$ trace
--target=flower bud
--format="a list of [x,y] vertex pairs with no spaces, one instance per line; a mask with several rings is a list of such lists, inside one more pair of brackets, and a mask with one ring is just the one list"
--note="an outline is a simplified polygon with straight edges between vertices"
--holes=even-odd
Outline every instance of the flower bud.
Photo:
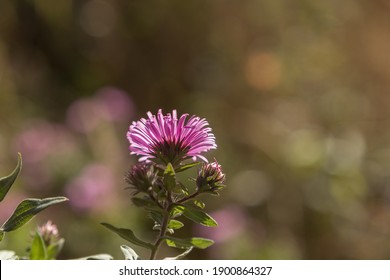
[[57,226],[54,224],[49,220],[47,223],[42,226],[38,227],[38,231],[41,236],[43,240],[47,247],[48,245],[55,244],[60,239],[59,236],[59,232]]
[[149,190],[149,188],[153,186],[156,182],[158,178],[157,171],[155,171],[153,165],[149,164],[140,163],[133,166],[131,168],[128,172],[125,177],[125,181],[130,184],[135,191],[134,195],[138,193],[143,192],[147,193]]
[[197,186],[201,193],[202,192],[211,192],[215,194],[219,193],[217,191],[225,187],[225,174],[223,173],[221,165],[219,165],[217,161],[213,161],[215,162],[204,164],[203,164],[198,173],[198,178],[197,176],[196,182]]

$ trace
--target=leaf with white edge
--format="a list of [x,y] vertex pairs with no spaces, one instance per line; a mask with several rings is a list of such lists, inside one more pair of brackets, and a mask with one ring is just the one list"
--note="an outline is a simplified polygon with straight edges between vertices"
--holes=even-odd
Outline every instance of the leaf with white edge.
[[15,253],[14,251],[6,250],[0,250],[0,260],[11,260],[16,259],[18,258]]
[[177,210],[182,211],[184,216],[193,221],[202,225],[210,227],[214,227],[218,225],[217,223],[210,215],[203,211],[197,208],[187,205],[179,204],[181,205],[176,205],[175,208]]
[[192,251],[193,247],[189,247],[188,249],[181,254],[175,257],[167,257],[163,259],[165,260],[177,260],[182,259],[186,256]]
[[145,242],[136,237],[133,231],[129,229],[119,228],[118,228],[107,223],[102,223],[100,224],[104,226],[108,229],[112,231],[124,239],[132,243],[133,244],[146,248],[151,249],[153,248],[153,245],[150,243]]
[[203,201],[198,200],[194,200],[193,203],[193,204],[202,209],[206,208],[205,207],[205,203],[201,202]]
[[196,166],[200,164],[200,162],[192,162],[190,163],[179,166],[180,167],[176,169],[176,173],[181,172]]
[[88,256],[86,257],[79,258],[76,260],[113,260],[113,257],[111,255],[105,254],[97,254],[95,255]]
[[173,229],[174,230],[182,228],[184,225],[183,223],[177,220],[173,220],[173,219],[169,221],[168,227],[169,229]]
[[168,163],[168,164],[164,172],[163,177],[164,186],[169,190],[173,190],[175,188],[176,184],[176,180],[175,171],[171,163]]
[[182,249],[188,249],[192,247],[194,247],[200,249],[205,249],[214,244],[214,241],[210,239],[202,238],[198,237],[188,238],[184,239],[171,237],[169,236],[165,236],[164,239],[165,239],[168,246],[177,248]]
[[27,223],[29,221],[37,214],[48,207],[68,200],[66,197],[51,197],[53,198],[35,199],[26,199],[21,202],[17,207],[14,212],[8,220],[2,225],[1,230],[7,232],[15,230]]
[[36,232],[34,238],[32,242],[30,253],[30,260],[46,260],[47,258],[47,249],[43,239],[39,232]]
[[15,181],[21,169],[22,165],[22,158],[20,153],[18,153],[18,160],[17,165],[11,174],[7,176],[0,178],[0,202],[4,199],[6,195]]
[[133,249],[126,245],[121,245],[120,248],[126,260],[139,260],[140,258],[137,254]]

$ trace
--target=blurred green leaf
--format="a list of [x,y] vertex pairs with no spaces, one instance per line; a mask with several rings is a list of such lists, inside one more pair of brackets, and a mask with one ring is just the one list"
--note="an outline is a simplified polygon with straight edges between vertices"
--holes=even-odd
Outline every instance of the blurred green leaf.
[[30,253],[30,260],[46,260],[47,258],[47,250],[43,239],[39,232],[36,232],[32,242]]
[[140,259],[136,252],[133,249],[126,245],[121,245],[120,247],[123,254],[126,260],[138,260]]
[[169,237],[171,236],[167,236],[163,238],[165,239],[168,246],[183,249],[188,249],[192,247],[194,247],[200,249],[204,249],[214,244],[213,240],[197,237],[183,239],[179,238]]
[[145,248],[152,249],[153,247],[153,245],[149,243],[143,241],[136,237],[132,230],[128,229],[121,228],[117,228],[107,223],[100,223],[108,229],[112,231],[124,239],[134,244]]
[[25,224],[34,217],[34,216],[48,207],[68,200],[66,197],[51,197],[53,198],[35,199],[26,199],[21,202],[17,207],[14,212],[8,220],[2,225],[1,229],[6,232],[12,231],[17,229]]
[[203,211],[197,208],[187,205],[179,204],[181,205],[176,205],[174,208],[177,210],[182,211],[183,215],[189,219],[193,221],[202,225],[210,227],[214,227],[218,225],[217,223],[210,215]]
[[174,230],[182,228],[184,225],[183,223],[177,220],[173,220],[173,219],[169,221],[168,227],[169,229],[173,229]]
[[201,162],[192,162],[190,163],[179,166],[180,167],[176,169],[176,173],[184,171],[198,165]]
[[3,240],[5,232],[1,229],[0,230],[0,242]]
[[22,158],[20,153],[18,153],[18,161],[17,165],[11,174],[7,176],[0,178],[0,202],[4,199],[6,195],[15,181],[21,169],[22,165]]
[[147,209],[157,211],[161,211],[161,207],[160,209],[157,204],[153,201],[147,197],[143,198],[136,197],[132,197],[131,200],[135,206],[139,207],[143,207]]
[[195,201],[192,201],[194,205],[195,205],[200,208],[203,209],[205,208],[205,203],[202,203],[204,202],[197,200],[193,200]]
[[176,256],[177,257],[167,257],[163,259],[165,260],[178,260],[184,258],[186,256],[192,251],[193,247],[191,247],[189,248],[181,254]]
[[57,256],[62,249],[65,241],[62,237],[61,239],[54,244],[49,245],[47,248],[47,258],[48,260],[52,260],[56,259]]
[[171,163],[168,163],[168,164],[164,172],[163,179],[164,185],[168,190],[172,190],[175,188],[176,184],[175,170],[174,169]]

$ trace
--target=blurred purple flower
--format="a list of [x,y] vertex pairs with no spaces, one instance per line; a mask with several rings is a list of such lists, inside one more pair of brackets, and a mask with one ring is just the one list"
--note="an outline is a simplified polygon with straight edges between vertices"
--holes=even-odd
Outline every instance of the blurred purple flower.
[[134,110],[134,105],[128,94],[124,91],[113,87],[105,87],[101,89],[96,93],[97,99],[101,102],[102,108],[106,111],[104,116],[107,120],[112,121],[125,121],[130,118],[133,114]]
[[84,211],[100,209],[107,207],[109,203],[113,202],[111,197],[109,196],[111,188],[113,187],[114,177],[112,170],[105,166],[97,164],[93,164],[86,167],[81,174],[66,185],[65,190],[66,195],[69,197],[71,206],[80,211]]
[[73,148],[74,142],[73,136],[71,134],[64,125],[60,124],[51,123],[44,120],[34,120],[25,128],[21,132],[14,141],[15,150],[22,153],[24,157],[24,162],[31,162],[35,163],[41,160],[53,152],[59,150],[68,150]]
[[247,226],[247,214],[243,211],[241,207],[235,206],[233,205],[221,210],[211,213],[211,216],[218,222],[218,227],[213,228],[212,230],[199,226],[196,227],[196,231],[202,236],[209,238],[218,242],[224,242],[229,240],[235,237],[244,232]]
[[67,114],[67,122],[70,127],[79,132],[87,133],[97,128],[100,123],[104,121],[125,121],[130,118],[134,111],[134,106],[132,101],[125,91],[112,87],[105,87],[98,90],[95,95],[88,98],[81,98],[72,103],[68,109]]
[[139,121],[132,123],[127,134],[130,144],[129,148],[132,154],[141,156],[138,160],[148,162],[153,159],[159,159],[165,163],[169,162],[176,166],[181,161],[192,157],[194,161],[199,158],[207,162],[207,159],[200,154],[216,147],[215,138],[207,121],[196,116],[192,116],[187,120],[188,114],[184,114],[178,119],[176,110],[172,110],[172,114],[163,115],[161,108],[155,117],[151,112],[147,112],[148,119],[143,118]]
[[32,121],[25,127],[21,131],[15,138],[13,142],[13,148],[16,152],[20,152],[23,156],[23,161],[26,168],[23,171],[26,184],[31,189],[40,189],[47,187],[52,187],[51,183],[54,176],[53,170],[46,167],[44,162],[48,163],[48,158],[63,158],[64,155],[68,155],[74,152],[76,148],[76,142],[74,136],[65,125],[56,123],[51,123],[47,121],[38,119]]

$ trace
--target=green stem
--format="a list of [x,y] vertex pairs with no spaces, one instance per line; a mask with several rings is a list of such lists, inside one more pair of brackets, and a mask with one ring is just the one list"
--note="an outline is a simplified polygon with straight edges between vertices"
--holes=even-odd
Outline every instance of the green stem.
[[183,203],[195,197],[200,194],[199,190],[198,190],[189,196],[183,198],[177,201],[177,203]]
[[158,236],[156,242],[155,242],[151,253],[150,260],[154,260],[156,257],[159,247],[160,246],[162,242],[168,227],[170,219],[171,206],[170,204],[167,210],[164,214],[162,223],[159,235]]

